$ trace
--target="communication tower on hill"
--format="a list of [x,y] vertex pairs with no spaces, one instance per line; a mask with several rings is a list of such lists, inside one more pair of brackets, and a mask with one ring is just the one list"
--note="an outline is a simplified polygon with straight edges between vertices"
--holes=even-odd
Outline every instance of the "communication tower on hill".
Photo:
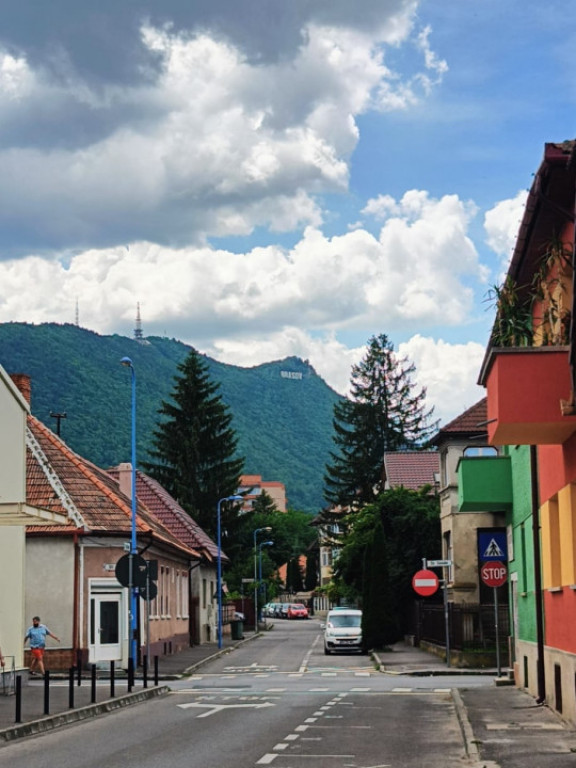
[[138,301],[137,305],[136,324],[134,331],[134,339],[139,343],[145,345],[151,343],[145,339],[143,335],[140,308],[140,304]]

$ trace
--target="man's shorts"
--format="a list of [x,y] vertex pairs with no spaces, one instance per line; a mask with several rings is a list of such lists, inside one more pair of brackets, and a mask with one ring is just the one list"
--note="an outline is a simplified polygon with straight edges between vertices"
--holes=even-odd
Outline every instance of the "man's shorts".
[[39,659],[43,659],[44,653],[44,649],[42,648],[32,648],[31,650],[31,654],[34,658]]

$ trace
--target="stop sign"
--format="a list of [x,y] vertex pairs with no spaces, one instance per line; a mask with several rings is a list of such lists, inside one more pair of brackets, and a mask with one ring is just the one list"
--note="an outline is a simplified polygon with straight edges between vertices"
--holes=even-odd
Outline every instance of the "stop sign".
[[439,586],[439,580],[436,574],[432,570],[424,569],[416,572],[412,580],[412,586],[417,593],[422,596],[429,596],[435,593]]
[[489,561],[482,564],[480,571],[480,573],[483,583],[490,587],[499,587],[506,583],[507,579],[507,565],[499,561]]

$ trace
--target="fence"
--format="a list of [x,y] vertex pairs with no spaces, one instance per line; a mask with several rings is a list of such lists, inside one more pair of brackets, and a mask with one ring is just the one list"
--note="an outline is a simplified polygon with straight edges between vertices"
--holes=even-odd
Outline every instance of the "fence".
[[4,656],[5,666],[0,668],[0,694],[5,696],[8,695],[13,695],[15,692],[16,671],[15,670],[15,656]]
[[[460,604],[448,603],[449,632],[450,648],[461,651],[480,650],[493,651],[496,647],[496,632],[495,611],[493,605]],[[418,641],[423,640],[443,646],[446,642],[446,626],[444,605],[429,605],[419,601],[416,605],[416,637]],[[498,610],[498,632],[500,649],[507,652],[510,629],[509,609],[507,605],[499,605]]]

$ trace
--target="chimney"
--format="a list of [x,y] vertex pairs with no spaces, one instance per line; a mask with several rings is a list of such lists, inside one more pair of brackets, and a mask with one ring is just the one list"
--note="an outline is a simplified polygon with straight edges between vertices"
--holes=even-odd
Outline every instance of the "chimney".
[[31,383],[30,376],[27,374],[17,373],[19,374],[10,374],[10,377],[15,385],[18,389],[29,405],[31,404]]
[[120,490],[124,495],[131,499],[132,497],[132,467],[131,463],[120,463],[117,468]]

